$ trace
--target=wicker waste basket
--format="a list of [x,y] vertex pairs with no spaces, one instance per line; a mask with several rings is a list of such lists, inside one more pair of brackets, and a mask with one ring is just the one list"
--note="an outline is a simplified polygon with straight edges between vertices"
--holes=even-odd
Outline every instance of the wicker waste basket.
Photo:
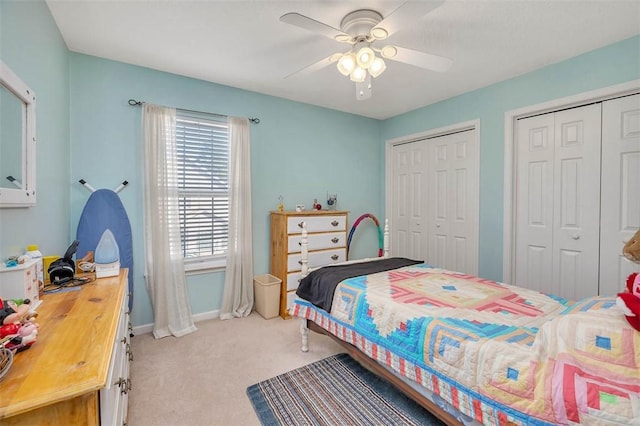
[[254,299],[256,311],[265,319],[270,319],[278,316],[279,312],[281,281],[279,278],[269,274],[263,274],[254,277]]

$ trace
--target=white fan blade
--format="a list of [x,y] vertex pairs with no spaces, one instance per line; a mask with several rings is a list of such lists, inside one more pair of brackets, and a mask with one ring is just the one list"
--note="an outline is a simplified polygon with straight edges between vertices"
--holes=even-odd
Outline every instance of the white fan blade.
[[417,19],[422,17],[431,11],[443,4],[445,0],[430,0],[428,1],[407,1],[386,17],[371,30],[372,35],[375,29],[383,29],[387,32],[387,36],[389,36],[402,28],[402,26],[413,22]]
[[[334,40],[345,39],[343,38],[351,39],[351,37],[340,30],[318,21],[298,13],[288,13],[281,16],[279,21],[293,25],[312,32],[318,33]],[[339,39],[335,38],[340,35]]]
[[288,78],[294,75],[303,75],[311,73],[319,70],[337,61],[342,54],[333,54],[305,67],[286,76],[283,78]]
[[444,57],[397,46],[392,46],[398,51],[394,56],[384,57],[388,59],[409,64],[418,67],[438,72],[443,72],[448,70],[452,66],[453,62],[451,59]]

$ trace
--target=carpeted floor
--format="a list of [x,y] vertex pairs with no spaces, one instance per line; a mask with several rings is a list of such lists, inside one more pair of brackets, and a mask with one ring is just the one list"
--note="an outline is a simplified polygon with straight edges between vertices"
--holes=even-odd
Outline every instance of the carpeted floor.
[[266,426],[325,425],[408,425],[442,425],[441,422],[413,401],[405,396],[389,383],[371,373],[346,354],[340,353],[248,387],[247,394],[262,424]]
[[223,321],[216,319],[196,323],[198,331],[180,338],[167,337],[156,341],[150,333],[137,335],[132,339],[133,357],[131,368],[132,389],[129,393],[129,413],[127,424],[134,426],[252,426],[260,423],[245,393],[248,386],[324,358],[341,351],[340,347],[327,337],[310,333],[310,351],[306,353],[300,351],[301,342],[299,330],[300,319],[284,320],[278,317],[267,321],[254,311],[249,317]]

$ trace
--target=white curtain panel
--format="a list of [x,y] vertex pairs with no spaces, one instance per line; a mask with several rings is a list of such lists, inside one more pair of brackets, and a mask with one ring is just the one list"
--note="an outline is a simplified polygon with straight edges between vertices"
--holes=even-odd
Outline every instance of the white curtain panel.
[[176,171],[176,109],[148,104],[144,104],[142,121],[144,152],[144,217],[146,266],[146,282],[154,313],[153,333],[156,339],[172,335],[178,337],[195,331],[187,290],[181,246],[178,207],[178,193]]
[[225,283],[220,318],[225,319],[248,316],[251,312],[254,300],[253,289],[252,221],[251,190],[250,137],[250,130],[248,118],[229,117],[230,154],[229,181],[229,238],[225,277]]

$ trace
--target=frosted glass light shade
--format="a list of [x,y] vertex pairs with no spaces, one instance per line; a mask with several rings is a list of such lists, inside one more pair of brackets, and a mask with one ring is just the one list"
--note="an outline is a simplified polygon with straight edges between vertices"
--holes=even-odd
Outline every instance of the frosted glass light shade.
[[376,77],[383,73],[386,68],[386,65],[383,59],[381,58],[376,57],[372,64],[369,68],[368,70],[372,77]]
[[366,70],[358,66],[356,66],[354,70],[351,72],[350,76],[350,80],[356,82],[363,82],[366,78],[367,74]]
[[353,55],[349,53],[344,55],[338,60],[337,67],[340,73],[346,76],[350,75],[352,71],[356,68],[356,61]]
[[382,48],[381,53],[382,57],[385,58],[391,58],[395,57],[397,53],[397,49],[393,46],[386,46]]
[[368,47],[363,47],[357,52],[356,59],[357,63],[360,67],[364,69],[368,69],[375,60],[375,55],[372,49]]

